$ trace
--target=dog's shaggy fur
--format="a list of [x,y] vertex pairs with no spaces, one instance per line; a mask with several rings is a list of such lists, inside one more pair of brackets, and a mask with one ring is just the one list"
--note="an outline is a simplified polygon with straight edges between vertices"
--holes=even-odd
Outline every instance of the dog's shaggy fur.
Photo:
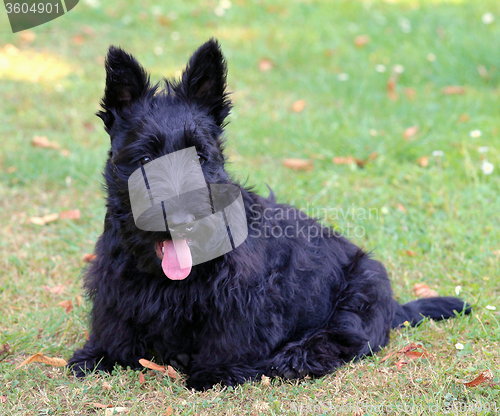
[[[207,389],[218,383],[233,385],[265,375],[287,378],[325,375],[345,363],[377,351],[388,343],[390,330],[407,321],[415,325],[425,317],[438,320],[452,317],[458,312],[470,313],[470,308],[459,299],[448,297],[416,300],[401,306],[394,300],[389,280],[383,265],[346,239],[295,209],[260,196],[233,181],[225,171],[222,138],[224,121],[231,107],[226,90],[226,66],[217,41],[211,40],[196,50],[179,82],[166,81],[164,89],[150,85],[148,75],[133,57],[119,48],[111,47],[106,62],[106,87],[100,115],[111,138],[111,148],[104,172],[108,195],[104,231],[96,244],[96,258],[86,273],[85,288],[93,303],[90,340],[70,359],[69,365],[79,377],[93,369],[111,371],[115,364],[138,369],[140,358],[154,359],[172,364],[186,372],[188,387]],[[207,184],[235,184],[241,191],[250,232],[243,244],[226,254],[194,267],[185,280],[170,280],[163,272],[156,246],[173,238],[169,232],[140,231],[134,223],[127,185],[128,178],[141,161],[145,162],[191,146],[196,147]],[[279,236],[264,232],[275,227],[293,231]]]

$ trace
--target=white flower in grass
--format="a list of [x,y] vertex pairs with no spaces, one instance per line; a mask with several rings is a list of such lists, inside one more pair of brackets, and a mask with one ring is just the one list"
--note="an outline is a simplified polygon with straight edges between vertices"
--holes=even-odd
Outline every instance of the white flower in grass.
[[494,165],[486,160],[483,160],[481,165],[481,169],[484,175],[489,175],[493,172],[494,168]]
[[435,157],[443,157],[444,155],[444,151],[440,150],[435,150],[432,152],[432,156]]
[[489,147],[487,146],[481,146],[483,147],[479,147],[478,150],[479,153],[487,153],[489,151]]
[[385,73],[386,71],[386,66],[382,64],[377,64],[375,67],[375,71],[379,73]]
[[170,36],[172,40],[176,41],[180,40],[181,36],[179,32],[175,31],[173,31]]
[[163,54],[163,48],[159,46],[158,46],[154,48],[154,53],[159,56]]
[[494,22],[495,18],[493,14],[491,12],[487,12],[482,15],[482,19],[481,19],[484,24],[488,25]]
[[470,137],[473,138],[478,138],[482,136],[482,132],[481,131],[477,129],[478,130],[474,130],[469,133]]
[[230,0],[221,0],[219,4],[221,8],[225,9],[229,9],[231,6],[232,5]]
[[489,310],[494,311],[497,309],[495,306],[491,305],[486,305],[486,306],[485,308]]
[[455,288],[455,292],[457,296],[460,294],[462,287],[459,285],[458,284]]
[[349,75],[346,73],[340,73],[339,75],[338,73],[338,77],[337,75],[339,81],[345,81],[349,80]]
[[403,73],[405,69],[403,65],[399,64],[398,64],[393,67],[393,71],[397,74],[401,74]]
[[464,349],[464,345],[461,343],[457,343],[456,342],[455,347],[458,350],[462,350]]
[[435,62],[436,60],[436,55],[433,53],[429,53],[427,56],[427,60],[430,62]]
[[214,12],[216,16],[221,17],[225,14],[225,9],[219,6],[217,6],[214,10]]

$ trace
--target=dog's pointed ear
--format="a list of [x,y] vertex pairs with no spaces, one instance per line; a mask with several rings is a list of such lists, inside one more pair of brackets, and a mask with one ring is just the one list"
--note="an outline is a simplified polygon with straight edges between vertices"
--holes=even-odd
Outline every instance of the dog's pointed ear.
[[231,104],[226,91],[226,86],[227,66],[217,41],[213,39],[211,39],[201,46],[192,56],[183,74],[181,83],[176,86],[176,93],[181,95],[190,102],[194,102],[198,105],[206,110],[219,126],[223,126],[225,118],[227,117],[231,109]]
[[101,102],[103,110],[96,113],[103,121],[108,131],[111,127],[117,113],[128,110],[133,102],[142,96],[145,92],[149,90],[149,78],[143,67],[137,62],[133,56],[127,53],[120,48],[112,46],[109,49],[105,62],[106,78],[105,94]]

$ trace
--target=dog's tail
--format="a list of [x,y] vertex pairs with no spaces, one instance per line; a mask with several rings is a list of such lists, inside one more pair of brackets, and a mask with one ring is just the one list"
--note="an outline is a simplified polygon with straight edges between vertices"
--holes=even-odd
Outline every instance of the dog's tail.
[[471,313],[472,309],[470,305],[458,298],[452,297],[434,297],[416,300],[409,302],[403,305],[397,304],[396,314],[392,323],[392,328],[397,328],[401,326],[407,321],[412,326],[416,326],[426,318],[430,318],[436,320],[441,320],[450,318],[456,316],[455,312],[459,314],[462,313],[467,315]]

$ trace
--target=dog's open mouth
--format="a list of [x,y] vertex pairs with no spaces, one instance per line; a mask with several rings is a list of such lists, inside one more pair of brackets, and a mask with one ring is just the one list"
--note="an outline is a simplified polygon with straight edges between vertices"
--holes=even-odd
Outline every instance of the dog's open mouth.
[[192,267],[192,257],[190,248],[186,239],[180,238],[178,239],[158,242],[155,248],[156,254],[161,260],[162,267],[163,271],[168,278],[172,280],[183,280],[190,274]]

